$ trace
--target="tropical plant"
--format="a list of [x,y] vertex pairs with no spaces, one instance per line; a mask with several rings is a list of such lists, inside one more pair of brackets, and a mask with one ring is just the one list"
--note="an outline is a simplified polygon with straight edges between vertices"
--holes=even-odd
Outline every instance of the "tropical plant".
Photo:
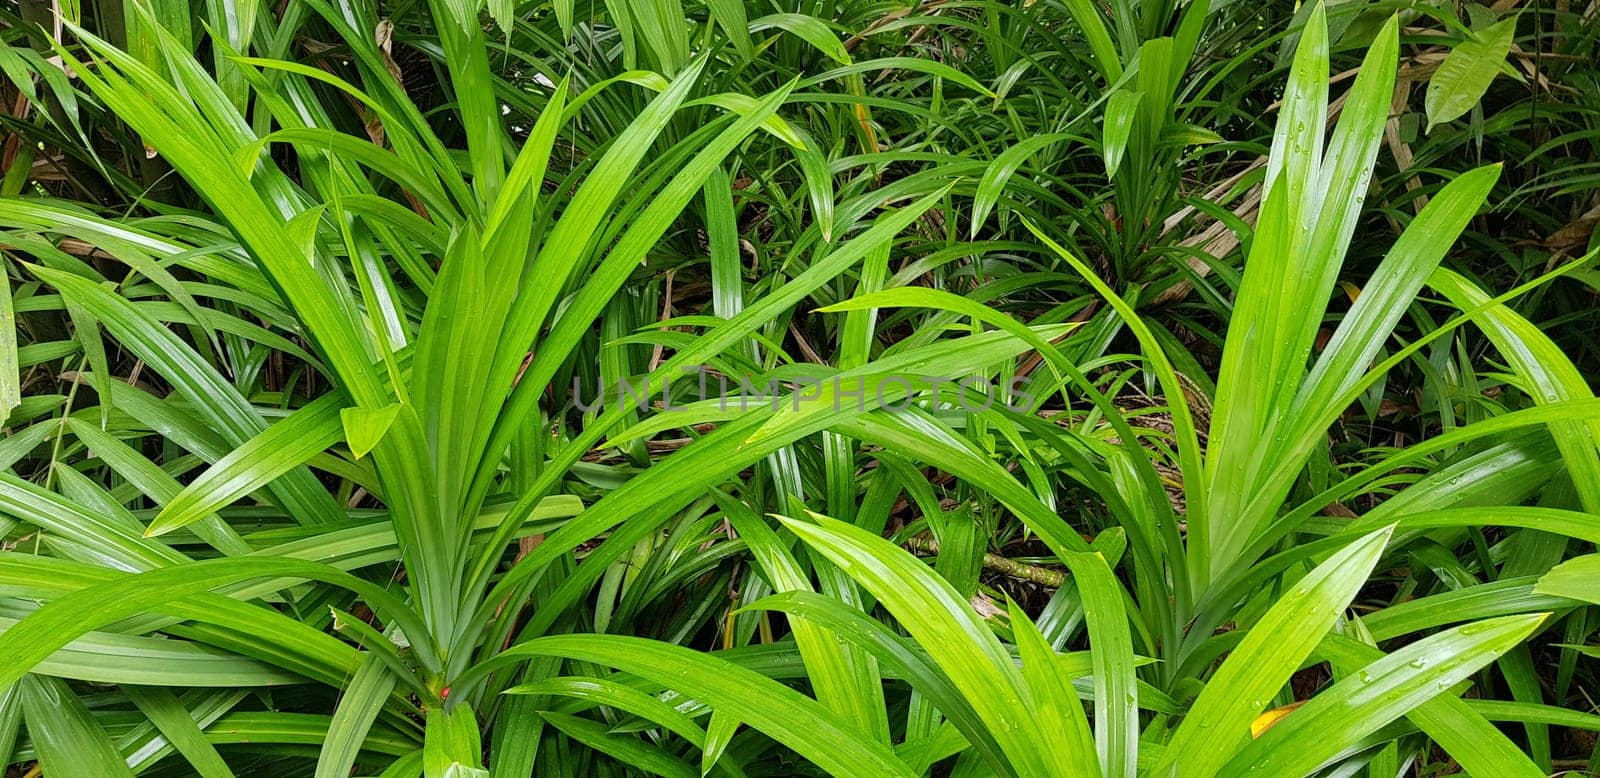
[[[1558,67],[1522,75],[1584,84],[1594,16],[1568,10],[1527,38],[1504,9],[1406,11],[1360,2],[1278,11],[1198,2],[761,6],[730,2],[367,4],[139,1],[4,12],[10,113],[0,212],[9,285],[0,300],[0,540],[0,764],[47,775],[909,775],[1543,775],[1593,758],[1591,688],[1600,502],[1600,413],[1589,352],[1567,348],[1594,241],[1568,237],[1500,266],[1514,238],[1485,226],[1481,212],[1552,201],[1580,214],[1593,185],[1502,184],[1502,168],[1464,150],[1516,41],[1559,50]],[[1562,130],[1521,165],[1540,165],[1592,134],[1593,108],[1554,90],[1526,104],[1551,108]],[[1438,64],[1422,102],[1430,127],[1407,142],[1399,126],[1420,60]],[[1454,31],[1448,52],[1407,26],[1422,18]]]

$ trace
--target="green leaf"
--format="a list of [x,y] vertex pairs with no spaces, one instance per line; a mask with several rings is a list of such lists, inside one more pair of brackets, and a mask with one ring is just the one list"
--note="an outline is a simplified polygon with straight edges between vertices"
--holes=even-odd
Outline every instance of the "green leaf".
[[[504,694],[515,695],[552,695],[570,698],[575,702],[562,709],[569,712],[602,705],[629,713],[654,723],[682,737],[692,745],[703,749],[707,747],[707,731],[703,729],[690,717],[657,696],[646,693],[611,678],[599,677],[556,677],[543,679],[508,689]],[[743,775],[727,761],[719,761],[715,766],[719,771],[732,775]]]
[[1431,78],[1426,91],[1425,102],[1429,131],[1439,124],[1454,120],[1471,110],[1484,95],[1506,58],[1514,41],[1517,18],[1512,16],[1471,35],[1456,45]]
[[1135,659],[1124,601],[1125,592],[1101,553],[1079,553],[1068,554],[1064,559],[1074,575],[1087,619],[1095,670],[1095,736],[1101,763],[1107,776],[1133,776],[1137,764],[1139,725]]
[[[300,676],[256,660],[234,655],[189,641],[159,637],[92,631],[79,636],[34,667],[33,672],[44,675],[99,683],[181,687],[245,687],[285,685],[301,682]],[[0,632],[11,629],[19,620],[0,617]]]
[[22,718],[22,684],[18,683],[0,690],[0,765],[10,765],[16,744]]
[[423,755],[423,774],[425,778],[488,778],[488,772],[482,768],[480,732],[471,704],[459,703],[432,707],[426,714],[426,734]]
[[42,676],[24,675],[16,682],[23,713],[40,765],[45,773],[54,776],[94,776],[98,777],[133,776],[133,772],[110,740],[106,732],[77,695],[61,680]]
[[1567,598],[1600,605],[1600,553],[1577,557],[1562,563],[1540,577],[1532,591],[1537,594]]
[[[205,420],[213,433],[234,446],[240,446],[269,429],[261,414],[217,370],[167,328],[117,294],[82,277],[37,266],[32,270],[91,313],[121,342],[169,381],[190,403],[195,415]],[[304,468],[280,474],[271,488],[301,522],[314,523],[334,521],[340,514],[338,506],[319,482]]]
[[803,79],[798,83],[802,88],[814,86],[835,79],[860,74],[897,69],[908,70],[951,81],[986,97],[997,98],[996,94],[971,76],[962,71],[938,61],[908,57],[885,57],[876,59],[851,63],[820,74]]
[[709,774],[722,756],[739,725],[738,719],[714,709],[706,729],[706,735],[699,772],[702,777]]
[[377,446],[389,429],[401,409],[398,402],[375,408],[348,407],[340,410],[340,417],[346,440],[354,457],[360,459]]
[[598,751],[649,774],[671,778],[695,778],[697,772],[683,761],[660,748],[646,743],[634,736],[611,733],[606,725],[588,719],[557,713],[548,712],[540,714],[542,718],[564,734]]
[[200,726],[189,711],[170,690],[162,688],[150,688],[126,685],[121,689],[151,721],[201,778],[232,778],[233,773],[216,749],[206,738]]
[[[1550,337],[1506,305],[1495,304],[1480,312],[1476,321],[1510,366],[1525,378],[1531,399],[1536,405],[1594,397],[1581,371]],[[1600,511],[1600,460],[1595,443],[1600,431],[1600,424],[1592,421],[1586,424],[1556,424],[1549,427],[1570,473],[1581,505],[1592,514]],[[1477,309],[1491,302],[1489,295],[1455,272],[1441,267],[1434,271],[1428,283],[1464,312]]]
[[[325,741],[330,719],[327,715],[299,713],[243,711],[229,714],[206,728],[207,737],[213,744],[248,744],[255,748],[269,748],[275,744],[311,747],[291,749],[301,755],[312,752]],[[421,756],[414,733],[403,733],[389,726],[377,725],[369,734],[366,742],[368,753],[408,757],[402,761],[411,769],[408,775],[413,778],[420,773],[421,759],[409,756],[414,752]]]
[[[1479,712],[1475,701],[1465,701],[1449,693],[1421,703],[1407,717],[1461,765],[1468,775],[1516,776],[1526,778],[1545,775],[1523,752],[1521,748]],[[1337,667],[1354,669],[1383,659],[1385,655],[1379,649],[1352,638],[1330,634],[1318,649],[1319,659],[1326,657]]]
[[[1022,677],[1038,704],[1041,723],[1057,730],[1058,742],[1073,742],[1071,753],[1078,758],[1094,758],[1093,762],[1084,766],[1091,774],[1118,775],[1122,771],[1113,772],[1102,767],[1110,756],[1118,759],[1131,754],[1121,753],[1108,754],[1096,751],[1096,736],[1090,729],[1087,717],[1064,661],[1051,648],[1035,625],[1015,602],[1008,602],[1008,608],[1013,632],[1020,655]],[[1097,674],[1096,701],[1105,700]]]
[[[881,683],[871,659],[827,630],[797,617],[791,625],[795,641],[805,661],[814,696],[830,709],[852,721],[859,732],[871,734],[884,743],[889,742],[889,726]],[[805,570],[764,520],[742,502],[714,490],[712,496],[749,549],[757,567],[776,592],[813,592]]]
[[1547,613],[1485,620],[1447,630],[1397,650],[1333,684],[1255,739],[1223,769],[1223,775],[1309,775],[1344,749],[1434,697],[1447,693],[1455,685],[1526,639],[1546,619]]
[[[215,588],[252,580],[311,579],[335,583],[358,593],[383,616],[394,620],[408,635],[416,657],[426,665],[437,666],[437,656],[429,644],[429,634],[411,610],[383,588],[325,564],[281,557],[262,556],[216,559],[171,566],[86,586],[53,599],[0,635],[0,654],[9,658],[0,668],[0,686],[9,684],[78,636],[117,621]],[[210,606],[187,611],[185,616],[215,618],[227,615]],[[246,608],[261,613],[272,613],[258,608]]]
[[498,666],[536,656],[557,656],[611,666],[688,694],[783,743],[825,770],[837,774],[867,774],[887,776],[912,776],[906,766],[884,745],[865,738],[813,700],[762,675],[714,656],[671,644],[620,635],[557,635],[538,638],[514,646],[474,669],[476,673],[488,673]]
[[10,278],[4,278],[0,290],[0,425],[4,424],[10,413],[22,401],[17,342],[17,319],[14,311]]
[[1049,146],[1077,138],[1067,133],[1049,133],[1029,137],[1021,140],[997,156],[989,164],[979,182],[974,199],[971,221],[970,235],[975,238],[981,231],[988,216],[1002,196],[1011,177],[1032,155]]
[[816,17],[792,13],[778,13],[761,17],[750,22],[748,31],[755,33],[771,29],[779,29],[790,33],[800,38],[827,56],[842,64],[848,64],[852,62],[849,52],[828,25]]
[[367,733],[381,711],[396,683],[395,677],[376,653],[367,653],[343,693],[331,721],[317,761],[315,778],[344,778],[350,774]]
[[200,475],[166,505],[145,530],[145,537],[155,537],[204,518],[224,506],[270,483],[275,479],[305,465],[313,456],[323,451],[339,439],[341,432],[338,410],[343,401],[343,396],[329,392],[239,446]]
[[1342,549],[1302,578],[1259,619],[1208,681],[1168,743],[1160,775],[1175,767],[1183,777],[1208,778],[1221,773],[1223,767],[1250,742],[1250,725],[1317,646],[1367,579],[1387,543],[1391,530],[1376,531]]
[[874,595],[931,655],[935,662],[984,720],[1015,771],[1022,775],[1091,775],[1097,757],[1072,750],[1085,744],[1056,722],[1047,725],[1030,714],[1039,706],[1018,668],[983,619],[950,584],[909,553],[858,527],[814,514],[817,525],[784,518],[784,525]]
[[[812,592],[785,592],[767,597],[750,605],[749,609],[773,609],[825,626],[835,634],[870,651],[887,673],[902,679],[934,705],[991,767],[1003,774],[1009,770],[990,730],[955,686],[930,658],[907,639],[874,618],[833,598]],[[1054,670],[1073,676],[1087,673],[1091,668],[1084,666],[1079,674],[1060,667]],[[1083,752],[1092,754],[1092,740]]]
[[1122,65],[1097,5],[1089,0],[1064,0],[1064,5],[1086,40],[1093,55],[1094,65],[1101,73],[1107,83],[1116,82],[1122,75]]
[[1144,97],[1142,92],[1120,89],[1112,94],[1106,105],[1102,139],[1102,155],[1105,165],[1107,177],[1114,177],[1121,164],[1137,119],[1137,114]]
[[734,46],[741,57],[749,61],[754,55],[754,46],[750,36],[750,26],[747,20],[745,4],[739,0],[708,0],[708,6],[712,16]]

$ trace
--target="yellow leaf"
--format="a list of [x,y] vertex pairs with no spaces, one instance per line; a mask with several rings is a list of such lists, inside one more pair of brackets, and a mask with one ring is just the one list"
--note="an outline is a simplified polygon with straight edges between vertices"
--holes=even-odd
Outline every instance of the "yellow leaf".
[[1302,701],[1264,712],[1251,723],[1251,730],[1252,738],[1258,738],[1269,729],[1274,726],[1286,716],[1305,703]]

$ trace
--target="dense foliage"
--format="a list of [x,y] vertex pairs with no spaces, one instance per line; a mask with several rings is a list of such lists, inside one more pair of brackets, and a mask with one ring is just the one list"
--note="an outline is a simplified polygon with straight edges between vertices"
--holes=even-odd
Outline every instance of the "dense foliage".
[[1600,643],[1600,317],[1600,0],[1291,4],[1196,0],[839,2],[403,0],[29,0],[0,9],[0,250],[7,278],[0,308],[0,771],[33,776],[806,775],[1538,776],[1595,770]]

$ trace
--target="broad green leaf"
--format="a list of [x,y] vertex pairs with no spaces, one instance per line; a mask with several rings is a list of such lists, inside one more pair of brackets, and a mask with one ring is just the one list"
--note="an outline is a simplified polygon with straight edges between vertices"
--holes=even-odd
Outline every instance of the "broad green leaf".
[[993,91],[963,71],[937,61],[910,57],[886,57],[850,63],[823,73],[803,79],[798,84],[804,89],[835,79],[849,77],[853,75],[896,69],[907,70],[950,81],[986,97],[993,98],[998,97]]
[[[796,619],[791,625],[796,644],[805,660],[814,695],[834,712],[853,721],[860,732],[872,734],[882,742],[889,743],[889,727],[880,679],[870,658],[851,646],[840,642],[837,636],[802,619]],[[776,592],[813,592],[805,570],[764,520],[743,503],[714,490],[712,496],[752,553],[756,564]]]
[[96,562],[125,570],[142,570],[182,563],[188,559],[179,551],[143,537],[128,514],[96,510],[9,473],[0,473],[0,508],[8,515],[29,523],[57,536],[91,549]]
[[1472,32],[1467,38],[1456,44],[1429,80],[1425,100],[1429,131],[1438,125],[1459,118],[1478,104],[1499,71],[1514,41],[1517,18],[1513,15],[1482,30]]
[[749,24],[749,32],[756,33],[771,29],[779,29],[790,33],[798,37],[832,59],[842,64],[848,64],[852,62],[849,52],[828,25],[816,17],[793,13],[775,13],[752,20]]
[[[1260,444],[1246,443],[1240,447],[1255,451],[1255,458],[1243,463],[1254,486],[1235,496],[1244,498],[1244,509],[1225,535],[1218,536],[1212,545],[1218,564],[1232,564],[1263,528],[1291,487],[1283,473],[1302,468],[1315,449],[1324,444],[1325,431],[1352,401],[1365,378],[1361,367],[1370,363],[1392,334],[1392,330],[1469,220],[1475,215],[1500,172],[1497,164],[1459,175],[1429,203],[1396,242],[1374,274],[1367,293],[1360,295],[1331,337],[1319,359],[1287,404],[1281,394],[1269,411],[1283,414],[1265,430],[1273,435]],[[1218,480],[1212,488],[1238,488],[1238,482]]]
[[343,397],[336,393],[329,393],[271,426],[235,449],[194,480],[166,505],[145,530],[145,537],[158,536],[201,519],[283,475],[303,466],[316,454],[331,446],[344,432],[340,422],[339,406],[343,403]]
[[[1522,749],[1478,711],[1474,703],[1447,693],[1420,704],[1407,717],[1463,766],[1466,772],[1473,775],[1499,775],[1529,777],[1545,774],[1523,753]],[[1355,639],[1339,635],[1329,635],[1318,650],[1319,658],[1327,657],[1335,666],[1354,669],[1381,660],[1386,656],[1379,649]]]
[[817,525],[786,518],[784,524],[880,600],[917,642],[929,650],[933,659],[983,718],[1015,771],[1022,775],[1090,775],[1097,760],[1092,756],[1071,751],[1083,741],[1067,737],[1067,730],[1054,723],[1047,727],[1027,713],[1038,705],[1017,666],[981,617],[951,585],[905,551],[855,526],[816,515]]
[[11,764],[22,719],[23,695],[21,682],[0,690],[0,765],[7,765]]
[[1105,165],[1107,177],[1114,177],[1121,164],[1137,119],[1137,114],[1144,97],[1142,92],[1120,89],[1112,94],[1106,105],[1102,134],[1102,157]]
[[[1089,758],[1092,754],[1095,761],[1085,766],[1091,774],[1114,775],[1105,766],[1108,756],[1120,758],[1127,754],[1096,753],[1096,735],[1091,732],[1086,714],[1063,661],[1048,644],[1036,626],[1014,602],[1008,602],[1009,615],[1020,656],[1022,677],[1038,705],[1041,724],[1056,730],[1056,742],[1072,742],[1071,754],[1076,758]],[[1105,700],[1097,676],[1096,701]]]
[[1012,175],[1034,154],[1046,147],[1078,138],[1066,133],[1049,133],[1025,138],[995,157],[989,164],[979,182],[974,200],[971,221],[970,235],[976,238],[981,231],[989,214],[1000,200]]
[[316,778],[342,778],[349,775],[368,731],[394,688],[396,680],[376,654],[367,653],[349,684],[344,690],[338,706],[330,722],[327,734],[317,761]]
[[17,348],[17,320],[14,312],[10,279],[6,278],[0,293],[0,424],[4,424],[12,409],[16,408],[22,401],[21,384]]
[[634,736],[612,733],[606,725],[584,718],[546,711],[541,717],[567,736],[615,759],[648,774],[672,778],[694,778],[703,774],[661,748]]
[[1087,619],[1095,670],[1095,739],[1105,776],[1133,776],[1137,762],[1139,731],[1138,700],[1133,649],[1124,603],[1124,592],[1102,554],[1078,552],[1063,558],[1073,573]]
[[471,705],[464,703],[431,707],[426,714],[426,736],[423,753],[423,778],[488,778],[488,772],[483,769],[481,761],[481,742],[478,724]]
[[1064,5],[1088,43],[1095,65],[1108,84],[1118,80],[1122,74],[1122,63],[1113,44],[1097,5],[1089,0],[1064,0]]
[[1590,554],[1571,559],[1557,566],[1542,576],[1532,590],[1536,594],[1562,597],[1600,605],[1600,554]]
[[1163,767],[1156,772],[1207,778],[1218,774],[1250,741],[1250,723],[1260,714],[1326,634],[1367,579],[1389,539],[1390,529],[1374,532],[1344,548],[1304,576],[1251,627],[1245,637],[1210,678],[1168,742]]
[[824,769],[836,774],[913,775],[887,747],[863,737],[814,701],[762,675],[719,658],[679,646],[646,639],[614,635],[561,635],[541,637],[512,647],[475,671],[488,672],[495,666],[536,656],[557,656],[614,667],[695,697],[781,742]]
[[[301,754],[310,754],[325,741],[330,719],[328,715],[269,711],[240,711],[224,716],[206,729],[208,740],[217,745],[235,745],[250,744],[254,749],[276,745],[301,746],[291,751]],[[414,752],[421,755],[415,734],[403,732],[381,723],[371,730],[365,742],[368,754],[407,757],[401,761],[410,768],[409,777],[421,774],[421,758],[409,756]],[[463,775],[458,778],[477,778]]]
[[1363,618],[1363,622],[1375,640],[1387,640],[1448,625],[1485,617],[1555,611],[1578,605],[1578,600],[1537,589],[1538,576],[1520,576],[1467,586],[1412,599],[1372,613]]
[[377,446],[389,429],[400,410],[400,403],[394,403],[373,409],[354,407],[347,407],[340,410],[340,419],[346,440],[354,457],[360,459]]
[[[747,607],[754,609],[774,609],[823,625],[841,637],[870,651],[887,674],[904,680],[937,707],[940,712],[982,756],[993,769],[1005,774],[1009,769],[990,731],[968,701],[926,653],[876,619],[833,598],[812,592],[787,592],[769,596]],[[1089,741],[1084,753],[1091,753],[1093,743]]]
[[207,741],[200,725],[172,692],[163,688],[148,688],[125,685],[122,690],[152,722],[166,740],[172,744],[198,775],[204,778],[231,778],[234,774],[211,743]]
[[690,717],[660,698],[619,682],[612,678],[563,676],[543,679],[509,688],[503,693],[509,695],[551,695],[568,697],[581,702],[586,706],[604,706],[618,709],[654,722],[679,735],[698,747],[704,747],[706,731]]
[[356,591],[383,616],[393,619],[408,633],[419,660],[429,665],[438,662],[428,643],[428,634],[413,612],[383,588],[324,564],[293,559],[263,556],[216,559],[166,567],[81,588],[50,601],[0,635],[0,654],[9,657],[7,664],[0,667],[0,686],[9,684],[80,635],[128,617],[216,588],[258,579],[299,579],[324,580]]
[[134,774],[110,740],[105,730],[78,696],[60,679],[20,674],[16,682],[26,725],[43,771],[52,776],[130,776]]
[[[93,314],[120,341],[170,382],[191,402],[191,408],[212,427],[211,431],[236,447],[269,429],[260,412],[195,351],[157,321],[106,288],[75,275],[40,267],[33,270]],[[271,488],[293,511],[297,520],[307,523],[333,522],[340,512],[336,503],[308,471],[302,468],[280,475]]]
[[722,756],[739,725],[738,719],[714,709],[706,729],[706,735],[699,772],[702,777],[709,774]]
[[[1259,529],[1288,488],[1287,482],[1260,474],[1273,463],[1299,470],[1324,432],[1285,431],[1281,426],[1305,420],[1291,405],[1297,394],[1327,392],[1318,379],[1301,379],[1359,217],[1392,94],[1399,49],[1397,20],[1389,19],[1368,51],[1323,157],[1329,47],[1321,3],[1315,5],[1301,39],[1274,135],[1260,214],[1225,344],[1205,465],[1215,522],[1200,522],[1199,531],[1208,551],[1199,558],[1211,580],[1229,572],[1250,536]],[[1371,316],[1345,317],[1345,326],[1368,327],[1385,338],[1388,333]]]
[[[1480,313],[1476,321],[1511,367],[1526,379],[1533,403],[1538,404],[1590,398],[1594,395],[1581,372],[1553,341],[1536,326],[1505,305],[1494,305]],[[1595,443],[1600,424],[1592,422],[1586,424],[1558,424],[1550,428],[1574,481],[1580,502],[1591,514],[1600,511],[1600,460]],[[1490,297],[1460,275],[1445,268],[1438,268],[1428,283],[1464,311],[1476,309],[1489,303]]]
[[1485,620],[1457,627],[1401,648],[1333,684],[1255,739],[1223,769],[1223,775],[1308,775],[1341,751],[1435,696],[1448,693],[1450,688],[1525,640],[1546,619],[1547,613]]
[[749,61],[754,55],[754,46],[750,36],[750,26],[747,20],[745,4],[736,0],[708,0],[708,6],[714,19],[734,46],[741,57]]
[[[189,641],[149,636],[94,631],[83,634],[32,668],[38,674],[99,683],[181,687],[247,687],[285,685],[301,682],[301,677],[256,660],[233,655]],[[0,617],[0,630],[9,630],[19,620]]]

